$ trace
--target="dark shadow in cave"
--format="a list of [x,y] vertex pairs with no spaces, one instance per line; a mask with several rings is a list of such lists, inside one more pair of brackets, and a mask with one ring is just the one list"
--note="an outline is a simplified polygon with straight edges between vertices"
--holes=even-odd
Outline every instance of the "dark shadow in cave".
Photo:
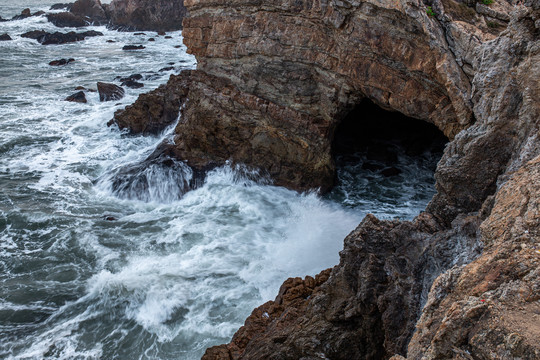
[[327,196],[350,207],[373,213],[383,218],[412,218],[422,211],[435,193],[434,182],[434,173],[448,139],[436,126],[424,121],[408,117],[400,113],[387,111],[381,108],[366,98],[344,118],[336,129],[333,144],[333,154],[336,166],[336,186]]

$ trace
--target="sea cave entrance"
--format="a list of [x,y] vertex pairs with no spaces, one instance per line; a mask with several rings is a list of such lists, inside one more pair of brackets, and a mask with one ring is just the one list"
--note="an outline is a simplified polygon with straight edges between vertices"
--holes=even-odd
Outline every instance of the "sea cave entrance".
[[333,154],[336,166],[336,185],[328,196],[350,207],[372,213],[383,218],[395,218],[410,219],[422,211],[435,193],[434,182],[434,173],[448,139],[436,126],[425,121],[408,117],[398,112],[386,111],[367,99],[363,99],[340,123],[336,129],[333,142]]

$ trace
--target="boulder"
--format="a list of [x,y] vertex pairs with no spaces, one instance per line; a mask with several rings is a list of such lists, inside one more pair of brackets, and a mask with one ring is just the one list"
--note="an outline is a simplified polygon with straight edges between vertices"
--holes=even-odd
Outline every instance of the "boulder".
[[97,88],[99,93],[99,97],[101,102],[118,100],[123,98],[125,94],[125,90],[117,85],[109,83],[97,82]]
[[64,100],[66,101],[82,103],[87,103],[87,100],[84,91],[80,91],[76,93],[69,96]]
[[47,17],[48,21],[52,23],[58,27],[83,27],[89,24],[83,17],[74,14],[70,12],[63,12],[59,13],[48,14]]
[[8,35],[10,34],[5,33],[1,35],[0,36],[0,41],[7,41],[14,40]]
[[22,34],[21,37],[26,38],[37,40],[43,37],[48,34],[49,34],[48,32],[41,30],[32,30],[34,31],[27,32]]

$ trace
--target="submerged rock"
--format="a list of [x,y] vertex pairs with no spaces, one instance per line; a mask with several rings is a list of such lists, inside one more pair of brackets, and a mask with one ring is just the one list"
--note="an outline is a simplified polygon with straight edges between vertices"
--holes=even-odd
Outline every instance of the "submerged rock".
[[59,66],[66,65],[70,63],[75,62],[75,59],[71,58],[67,59],[61,59],[52,61],[48,64],[51,66]]
[[109,83],[97,82],[97,88],[99,93],[99,97],[101,102],[118,100],[123,98],[125,94],[125,90],[117,85]]
[[87,100],[84,91],[80,91],[76,93],[69,96],[65,99],[66,101],[82,103],[87,103]]
[[7,41],[14,40],[8,35],[10,34],[5,33],[1,35],[0,36],[0,41]]
[[134,50],[140,50],[145,49],[145,46],[141,45],[126,45],[121,49],[124,50],[129,50],[127,51]]

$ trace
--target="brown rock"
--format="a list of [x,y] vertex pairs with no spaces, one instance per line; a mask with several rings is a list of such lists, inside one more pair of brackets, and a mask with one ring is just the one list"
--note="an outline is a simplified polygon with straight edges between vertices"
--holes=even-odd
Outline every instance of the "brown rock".
[[80,91],[76,93],[69,96],[65,99],[66,101],[82,103],[87,103],[87,100],[84,92],[82,91]]
[[[128,106],[123,110],[118,110],[115,114],[112,120],[108,122],[108,127],[116,123],[120,129],[129,129],[130,133],[156,134],[160,132],[175,121],[178,118],[181,105],[185,101],[188,90],[188,86],[191,76],[191,71],[185,71],[178,75],[172,75],[167,84],[161,86],[149,93],[140,95],[136,102],[132,105]],[[122,80],[128,80],[131,78],[121,79]]]
[[8,35],[10,34],[5,33],[1,35],[0,36],[0,41],[9,41],[14,40]]
[[124,97],[125,93],[124,89],[114,84],[109,83],[97,82],[97,88],[99,93],[99,97],[101,102],[118,100]]

